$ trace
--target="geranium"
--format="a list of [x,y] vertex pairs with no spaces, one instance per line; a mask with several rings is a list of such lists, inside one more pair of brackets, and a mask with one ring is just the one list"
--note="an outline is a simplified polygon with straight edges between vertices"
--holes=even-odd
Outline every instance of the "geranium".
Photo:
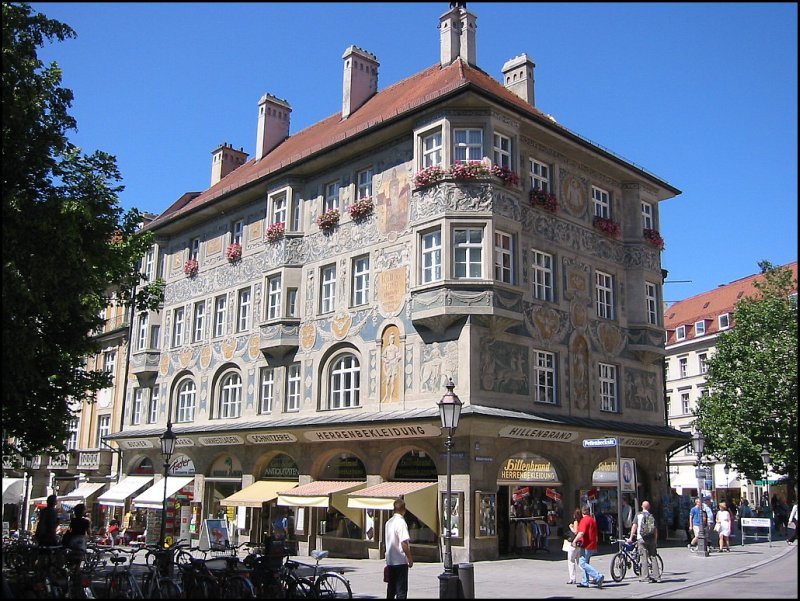
[[613,238],[619,237],[621,233],[620,227],[618,223],[609,218],[595,216],[593,220],[593,226],[607,235]]
[[513,171],[506,166],[492,165],[490,169],[491,174],[503,180],[505,184],[515,186],[519,184],[519,176]]
[[491,172],[487,165],[480,161],[457,161],[449,170],[449,174],[453,179],[462,180],[471,180],[490,175]]
[[227,259],[231,262],[235,262],[240,260],[242,255],[242,251],[241,244],[234,242],[227,247],[226,254]]
[[285,222],[277,222],[268,226],[266,233],[266,238],[269,243],[273,243],[283,238],[285,233]]
[[197,260],[193,259],[188,259],[185,264],[183,270],[186,275],[190,277],[193,277],[197,275],[199,268],[199,264]]
[[646,228],[643,231],[643,235],[646,241],[652,245],[660,250],[664,250],[664,241],[659,232],[656,229]]
[[349,207],[349,212],[352,219],[359,220],[366,218],[373,210],[374,206],[371,198],[362,198],[352,203]]
[[338,209],[331,209],[324,212],[317,217],[317,225],[324,230],[329,231],[338,224],[340,217],[340,213]]
[[536,207],[540,207],[551,212],[556,212],[558,208],[558,203],[556,195],[541,189],[533,189],[530,193],[530,205]]
[[425,187],[437,183],[445,177],[445,171],[439,165],[434,165],[421,170],[414,177],[414,183],[415,187]]

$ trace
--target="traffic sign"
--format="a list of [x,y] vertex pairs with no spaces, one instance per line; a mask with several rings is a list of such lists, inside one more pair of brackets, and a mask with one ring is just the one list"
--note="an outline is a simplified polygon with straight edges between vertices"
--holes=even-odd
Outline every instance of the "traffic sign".
[[587,439],[583,440],[583,448],[608,447],[612,447],[616,446],[617,442],[617,438],[603,438],[599,439]]

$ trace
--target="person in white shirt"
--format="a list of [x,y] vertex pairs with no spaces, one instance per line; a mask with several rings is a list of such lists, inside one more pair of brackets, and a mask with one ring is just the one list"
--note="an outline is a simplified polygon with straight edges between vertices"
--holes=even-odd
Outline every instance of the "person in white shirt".
[[661,582],[660,564],[656,557],[657,553],[657,528],[654,528],[652,535],[646,537],[642,533],[642,528],[643,522],[651,516],[650,509],[650,503],[647,501],[642,501],[642,512],[638,513],[631,528],[630,536],[627,542],[631,543],[636,540],[639,551],[641,566],[640,582]]
[[408,591],[408,571],[413,565],[413,559],[410,546],[410,537],[408,527],[404,517],[406,512],[406,506],[404,501],[399,498],[394,501],[394,515],[386,522],[384,539],[386,551],[385,555],[386,563],[389,571],[387,586],[387,599],[406,599]]
[[787,538],[787,544],[791,544],[795,541],[797,533],[798,503],[795,502],[788,517],[787,526],[788,537]]

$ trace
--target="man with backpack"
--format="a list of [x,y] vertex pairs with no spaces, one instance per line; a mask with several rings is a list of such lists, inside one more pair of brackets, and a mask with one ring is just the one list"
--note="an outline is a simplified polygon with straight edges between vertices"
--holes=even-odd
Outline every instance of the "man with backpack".
[[642,501],[642,512],[637,514],[631,529],[629,538],[627,542],[631,543],[636,540],[642,568],[640,576],[640,582],[661,582],[660,564],[656,558],[657,552],[657,529],[655,519],[650,510],[650,505],[649,501]]

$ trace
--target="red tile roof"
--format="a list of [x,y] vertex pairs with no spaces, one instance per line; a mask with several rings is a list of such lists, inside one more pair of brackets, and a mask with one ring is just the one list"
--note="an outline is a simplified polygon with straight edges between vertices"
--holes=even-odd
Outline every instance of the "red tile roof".
[[[753,296],[757,290],[752,283],[763,281],[764,275],[759,273],[732,282],[709,291],[672,304],[664,312],[665,326],[668,345],[676,343],[675,330],[680,325],[687,325],[686,340],[694,338],[694,326],[697,321],[706,320],[706,327],[705,336],[719,332],[717,316],[729,313],[733,313],[736,302],[744,296]],[[797,261],[783,266],[791,269],[795,280],[797,280],[798,270]]]

